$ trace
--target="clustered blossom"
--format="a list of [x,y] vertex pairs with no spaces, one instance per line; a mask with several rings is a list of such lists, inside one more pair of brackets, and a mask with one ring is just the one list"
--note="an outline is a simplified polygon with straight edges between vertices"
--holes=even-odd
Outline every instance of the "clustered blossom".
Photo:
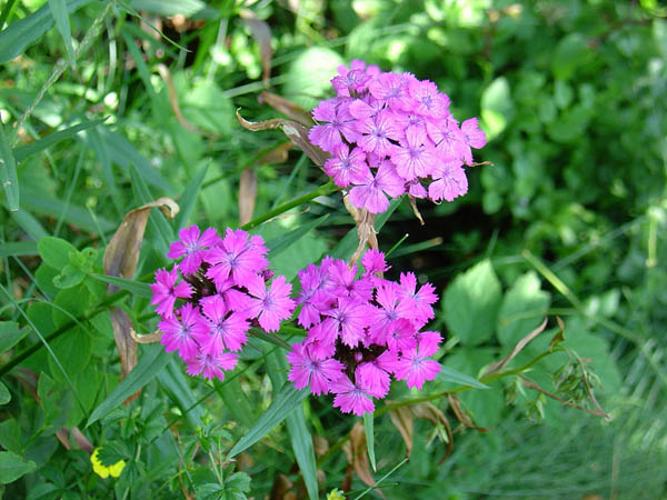
[[450,99],[431,81],[418,79],[410,73],[381,72],[378,67],[354,60],[349,68],[342,66],[331,82],[337,97],[321,101],[311,114],[318,123],[309,133],[309,140],[331,155],[324,165],[324,169],[337,186],[349,189],[349,199],[353,206],[377,214],[387,210],[389,203],[388,198],[396,198],[406,193],[415,198],[428,198],[435,202],[443,200],[451,201],[467,192],[468,184],[464,167],[473,165],[472,148],[479,149],[487,143],[475,117],[460,124],[449,111]]
[[240,230],[227,229],[222,238],[213,227],[202,231],[195,225],[180,230],[178,241],[172,243],[167,257],[178,261],[171,270],[161,269],[156,272],[152,292],[152,303],[161,318],[158,326],[162,334],[161,341],[167,352],[176,351],[186,364],[188,374],[223,380],[225,371],[234,369],[238,361],[238,354],[245,344],[250,326],[258,326],[268,332],[278,331],[281,321],[290,317],[296,305],[290,297],[292,288],[283,275],[274,277],[268,268],[267,249],[262,238]]
[[438,332],[421,330],[434,316],[433,303],[437,301],[433,286],[427,283],[419,287],[414,273],[402,273],[398,282],[385,279],[381,275],[387,268],[383,253],[370,249],[362,259],[363,269],[358,270],[344,261],[326,257],[319,266],[312,264],[299,272],[301,291],[297,301],[301,306],[297,322],[308,331],[304,341],[294,344],[287,356],[291,369],[288,377],[299,390],[308,386],[312,394],[318,395],[330,393],[334,395],[333,405],[345,413],[360,415],[374,411],[374,398],[381,399],[388,394],[392,377],[405,381],[408,387],[421,389],[426,381],[433,380],[440,371],[440,363],[430,358],[437,351],[442,339]]

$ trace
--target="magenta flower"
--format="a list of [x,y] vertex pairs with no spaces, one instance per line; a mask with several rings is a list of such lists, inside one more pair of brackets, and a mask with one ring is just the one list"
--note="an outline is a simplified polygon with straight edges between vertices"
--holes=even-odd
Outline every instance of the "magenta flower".
[[389,161],[385,161],[380,165],[375,176],[368,170],[361,175],[353,179],[353,186],[349,194],[350,201],[355,207],[367,209],[371,213],[376,214],[384,212],[388,208],[389,202],[386,196],[397,197],[404,193],[404,182],[395,171],[394,167]]
[[351,177],[355,175],[359,175],[363,170],[367,170],[368,167],[365,161],[366,155],[360,148],[355,148],[351,150],[347,145],[341,144],[335,150],[332,157],[327,160],[324,165],[324,169],[327,174],[333,178],[335,184],[340,187],[345,187],[349,186]]
[[373,412],[375,408],[372,397],[366,388],[358,384],[354,385],[347,376],[343,376],[332,384],[332,391],[335,395],[334,399],[333,406],[340,409],[343,413],[352,413],[355,415],[360,416],[364,414]]
[[186,360],[187,368],[187,373],[192,376],[201,375],[208,379],[216,378],[220,380],[224,380],[224,371],[234,370],[239,359],[236,354],[225,352],[215,354],[203,350],[198,352],[194,358]]
[[367,118],[360,123],[357,128],[361,136],[358,142],[359,147],[363,150],[369,153],[373,153],[381,157],[389,155],[393,150],[394,144],[391,142],[398,137],[398,132],[394,126],[390,114],[382,111],[375,116]]
[[335,333],[335,339],[339,338],[346,345],[350,347],[354,347],[362,340],[364,333],[364,329],[367,323],[366,316],[367,313],[366,308],[362,303],[352,299],[342,297],[338,298],[338,306],[323,313],[329,318],[324,319],[323,328],[331,328]]
[[465,152],[464,159],[466,165],[472,165],[472,156],[470,148],[480,149],[486,145],[486,136],[483,131],[480,130],[477,118],[472,118],[462,122],[461,129],[465,142],[468,147]]
[[[425,335],[427,336],[419,340],[417,346],[404,352],[399,360],[395,363],[395,375],[398,380],[405,380],[408,387],[421,390],[425,381],[430,381],[435,379],[441,368],[439,363],[428,358],[437,352],[439,340],[436,340],[433,335]],[[439,335],[435,332],[426,332],[429,333],[435,333],[439,339]]]
[[312,394],[317,395],[324,394],[330,392],[331,385],[334,381],[343,376],[344,365],[340,362],[332,358],[322,359],[312,354],[308,346],[303,344],[294,344],[291,352],[287,354],[287,358],[292,367],[287,378],[294,384],[297,389],[302,389],[309,385]]
[[392,162],[396,165],[396,170],[399,175],[408,182],[417,179],[417,177],[426,177],[432,171],[436,158],[431,147],[425,143],[426,138],[413,128],[406,129],[406,138],[400,141],[400,147],[395,148],[394,152],[391,157]]
[[381,368],[377,360],[362,363],[358,365],[355,371],[355,379],[359,381],[360,385],[367,388],[368,395],[369,394],[376,398],[383,398],[389,393],[391,381],[390,373]]
[[183,257],[183,259],[178,266],[183,274],[194,274],[199,268],[204,258],[206,250],[221,242],[215,228],[207,228],[202,235],[198,226],[193,225],[179,230],[179,240],[171,244],[167,257],[174,260]]
[[215,296],[211,300],[203,303],[202,307],[203,313],[207,320],[208,328],[206,332],[197,338],[203,350],[214,353],[223,352],[225,349],[231,351],[239,351],[246,342],[247,338],[246,333],[249,329],[249,325],[245,318],[239,314],[229,312],[222,298]]
[[401,273],[400,278],[400,286],[399,293],[401,297],[397,311],[405,318],[411,319],[423,324],[430,320],[434,317],[434,312],[432,306],[437,300],[434,287],[429,283],[427,283],[417,290],[417,280],[414,273]]
[[257,278],[247,283],[248,292],[251,296],[250,305],[247,311],[250,317],[257,318],[260,325],[263,329],[269,332],[273,332],[278,331],[281,321],[290,317],[295,307],[294,301],[289,298],[292,289],[291,285],[286,282],[285,276],[279,276],[273,280],[271,285],[267,287],[265,282],[261,279]]
[[176,300],[180,298],[182,299],[189,298],[193,292],[190,286],[185,282],[177,282],[179,278],[178,271],[175,267],[172,271],[168,271],[163,268],[155,272],[156,282],[151,285],[152,295],[151,303],[155,306],[156,312],[164,318],[172,318],[173,312]]
[[197,308],[189,303],[185,303],[177,312],[176,316],[162,320],[157,327],[164,333],[161,339],[161,343],[165,346],[165,351],[170,352],[177,351],[181,357],[188,359],[194,357],[199,349],[199,345],[195,339],[199,336],[205,334],[208,330],[206,323],[202,319]]
[[238,285],[244,286],[255,278],[257,274],[268,268],[268,262],[265,256],[267,252],[262,239],[255,236],[251,236],[244,231],[227,229],[225,236],[221,244],[208,252],[206,260],[212,266],[205,275],[216,283],[219,287],[231,276]]
[[410,83],[408,87],[408,93],[416,102],[416,107],[410,106],[409,110],[414,111],[420,114],[438,119],[446,116],[449,110],[450,100],[446,95],[439,93],[437,87],[433,82],[427,81],[421,81],[415,80]]
[[451,202],[456,198],[465,194],[468,189],[468,182],[464,171],[459,162],[456,161],[443,164],[439,166],[437,171],[434,176],[434,180],[429,186],[428,193],[431,200],[436,202],[444,200]]
[[317,145],[325,151],[330,152],[334,152],[339,146],[343,144],[343,138],[349,142],[355,142],[357,135],[355,124],[356,120],[349,112],[347,102],[336,99],[322,101],[313,111],[313,118],[319,122],[323,123],[312,128],[309,134],[309,138],[312,143]]

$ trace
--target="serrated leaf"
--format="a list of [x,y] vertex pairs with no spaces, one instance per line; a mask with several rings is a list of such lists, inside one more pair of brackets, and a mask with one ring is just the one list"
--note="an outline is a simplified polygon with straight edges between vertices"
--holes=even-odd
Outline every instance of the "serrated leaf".
[[461,341],[466,346],[479,344],[491,338],[494,333],[498,311],[502,299],[500,283],[489,260],[484,260],[462,274],[457,276],[453,283],[447,288],[444,298],[444,319],[448,327]]
[[235,445],[229,453],[230,458],[236,456],[250,447],[260,440],[297,408],[308,395],[308,391],[304,389],[300,390],[295,389],[291,383],[286,383],[275,397],[270,407],[262,414],[254,425]]
[[61,270],[70,263],[70,254],[77,252],[77,249],[70,243],[60,238],[49,236],[40,239],[38,245],[38,249],[40,256],[45,263],[54,269]]
[[0,484],[8,484],[18,479],[24,475],[32,472],[37,468],[37,464],[35,462],[26,460],[22,457],[12,452],[6,451],[2,451],[0,454]]
[[440,373],[438,375],[439,380],[464,386],[480,389],[488,389],[489,387],[478,380],[455,369],[447,366],[442,366]]
[[88,420],[86,426],[90,426],[107,415],[124,401],[155,378],[162,369],[166,366],[171,357],[165,352],[163,347],[159,345],[146,347],[137,365],[130,373],[92,413]]
[[4,131],[3,123],[0,123],[0,183],[5,194],[7,208],[13,212],[19,209],[20,194],[16,166],[16,161],[14,155]]
[[0,321],[0,354],[5,352],[10,349],[22,339],[28,334],[28,328],[20,328],[19,324],[13,321]]

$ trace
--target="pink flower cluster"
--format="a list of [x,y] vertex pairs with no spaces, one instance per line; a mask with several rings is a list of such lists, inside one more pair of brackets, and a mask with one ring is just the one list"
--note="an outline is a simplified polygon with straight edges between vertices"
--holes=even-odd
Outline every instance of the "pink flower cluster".
[[437,351],[442,339],[438,332],[421,330],[434,316],[432,304],[437,301],[433,286],[427,283],[418,288],[414,273],[402,273],[398,282],[388,280],[381,277],[387,266],[382,252],[369,250],[362,259],[363,269],[358,277],[357,269],[344,261],[326,257],[319,266],[312,264],[299,272],[301,291],[297,302],[302,306],[297,321],[308,331],[305,340],[295,344],[287,356],[291,369],[288,377],[298,389],[309,387],[312,394],[318,395],[330,393],[334,395],[334,406],[343,412],[358,415],[374,411],[374,398],[382,399],[389,393],[392,374],[397,380],[405,380],[408,387],[421,389],[425,381],[433,380],[440,371],[439,363],[429,358]]
[[160,316],[159,329],[163,334],[161,341],[167,352],[176,351],[186,364],[188,374],[223,380],[225,371],[234,369],[238,360],[238,353],[246,343],[249,329],[255,324],[268,332],[278,331],[281,321],[290,317],[296,305],[290,296],[292,288],[283,275],[274,278],[268,268],[267,249],[262,238],[240,230],[227,229],[222,239],[213,227],[202,231],[195,225],[180,230],[178,240],[172,244],[167,255],[170,259],[180,260],[171,270],[161,269],[156,272],[156,281],[152,286],[152,303]]
[[440,93],[434,82],[419,80],[410,73],[381,72],[377,67],[355,59],[349,68],[341,65],[338,75],[331,80],[337,97],[320,102],[311,114],[319,124],[310,129],[309,140],[332,155],[324,164],[324,170],[339,187],[349,188],[349,199],[353,206],[366,209],[371,213],[385,212],[389,204],[388,197],[395,198],[407,193],[416,198],[428,198],[436,202],[443,200],[451,201],[467,192],[468,184],[464,167],[473,165],[471,148],[481,148],[487,143],[475,117],[465,121],[460,125],[449,111],[450,99],[446,94]]

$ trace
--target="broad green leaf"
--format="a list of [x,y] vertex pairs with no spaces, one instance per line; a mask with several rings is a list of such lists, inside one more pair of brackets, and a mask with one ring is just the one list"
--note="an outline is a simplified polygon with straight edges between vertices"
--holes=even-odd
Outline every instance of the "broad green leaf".
[[5,352],[10,349],[26,336],[29,330],[26,328],[20,328],[19,324],[13,321],[0,321],[0,354]]
[[16,168],[16,161],[7,137],[6,137],[2,123],[0,123],[0,183],[5,194],[7,208],[11,211],[17,211],[19,208],[20,193]]
[[71,264],[67,264],[61,271],[60,273],[53,278],[53,283],[57,288],[62,289],[71,288],[80,284],[86,278],[86,273],[85,273]]
[[49,368],[53,379],[64,383],[65,379],[60,367],[55,362],[56,358],[69,376],[72,379],[84,370],[90,361],[91,355],[91,339],[89,335],[80,328],[73,328],[65,334],[50,342],[54,355],[48,359]]
[[481,111],[482,125],[490,141],[503,132],[513,115],[514,108],[510,92],[509,83],[505,77],[499,77],[492,82],[485,90],[482,95],[481,102]]
[[170,17],[179,14],[188,18],[208,8],[205,2],[199,0],[131,0],[130,5],[136,10],[153,14],[165,17]]
[[340,55],[331,49],[324,47],[312,47],[302,52],[291,64],[287,72],[286,82],[283,86],[283,95],[288,99],[300,105],[306,109],[310,109],[316,104],[318,99],[330,92],[330,80],[336,74],[338,66],[344,63]]
[[48,236],[41,239],[38,244],[38,249],[40,256],[45,263],[54,269],[61,270],[70,263],[70,254],[76,253],[77,249],[70,243],[60,238]]
[[[26,48],[37,40],[53,26],[54,20],[48,5],[44,5],[38,10],[24,18],[12,23],[4,30],[0,34],[0,64],[5,63],[23,53]],[[66,11],[70,14],[85,5],[92,2],[92,0],[66,0]]]
[[97,406],[90,416],[86,425],[87,427],[108,415],[114,409],[130,396],[143,387],[156,377],[161,370],[165,367],[171,358],[161,345],[156,345],[145,348],[137,365],[130,373],[111,393],[101,404]]
[[498,338],[503,345],[510,348],[539,325],[546,315],[550,301],[550,294],[540,289],[541,282],[534,271],[530,271],[517,279],[510,290],[504,295],[498,316]]
[[6,386],[1,380],[0,383],[0,405],[4,405],[10,402],[11,400],[11,394],[9,390]]
[[365,413],[363,416],[363,422],[366,440],[368,454],[371,466],[374,472],[377,471],[375,451],[374,436],[374,413]]
[[3,258],[13,256],[29,256],[38,255],[37,247],[35,243],[31,241],[22,241],[20,242],[14,242],[0,243],[0,258]]
[[300,390],[295,389],[291,383],[286,383],[275,397],[270,407],[259,418],[254,425],[235,445],[229,453],[229,458],[233,458],[253,445],[260,440],[297,408],[308,395],[308,391],[304,389]]
[[447,288],[444,298],[444,320],[453,334],[460,338],[462,344],[471,346],[479,344],[491,338],[494,332],[498,310],[502,299],[500,283],[489,260],[484,260],[462,274],[458,275],[452,284]]
[[30,144],[17,147],[14,152],[16,161],[19,162],[52,146],[70,138],[76,137],[79,132],[96,126],[104,122],[103,118],[98,120],[86,121],[65,129],[54,132]]
[[119,277],[111,276],[100,274],[94,274],[91,276],[101,281],[115,286],[119,288],[130,292],[136,296],[150,298],[152,294],[149,284],[141,282],[135,280],[131,280]]
[[285,234],[267,241],[266,245],[270,252],[272,258],[278,255],[290,247],[294,243],[300,239],[312,230],[318,227],[328,219],[329,214],[326,214],[305,224],[301,225]]
[[573,76],[578,67],[586,65],[590,60],[594,53],[589,46],[588,40],[580,33],[575,32],[567,35],[561,39],[556,48],[551,59],[551,67],[554,74],[558,79],[567,80]]
[[49,7],[52,15],[55,21],[56,27],[64,41],[70,64],[74,65],[74,50],[69,19],[69,14],[66,0],[48,0]]
[[22,457],[12,452],[6,451],[0,451],[0,484],[7,484],[12,482],[27,474],[32,472],[38,467],[33,461],[27,461]]
[[440,373],[437,375],[440,381],[447,382],[470,387],[480,389],[488,389],[489,387],[478,380],[455,369],[448,366],[442,366]]

